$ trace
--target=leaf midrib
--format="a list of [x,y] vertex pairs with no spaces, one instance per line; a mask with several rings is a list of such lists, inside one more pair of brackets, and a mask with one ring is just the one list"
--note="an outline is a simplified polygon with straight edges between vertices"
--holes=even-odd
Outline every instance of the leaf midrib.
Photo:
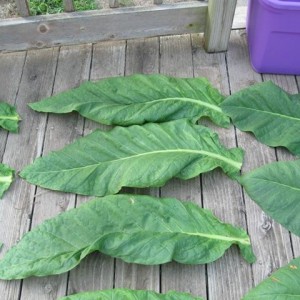
[[0,114],[0,120],[11,120],[18,121],[19,120],[18,116],[1,116]]
[[[220,235],[210,234],[198,232],[192,233],[194,232],[174,231],[153,231],[145,230],[141,227],[141,232],[146,233],[150,233],[154,235],[176,234],[180,234],[190,236],[196,236],[205,238],[213,240],[227,241],[228,242],[235,243],[233,242],[239,243],[245,245],[250,245],[250,241],[249,237],[241,238],[231,237]],[[114,231],[112,232],[103,233],[101,237],[97,239],[88,245],[88,247],[93,244],[104,236],[112,234],[119,234],[117,233],[132,235],[136,233],[139,233],[140,231],[130,231],[128,232],[124,231],[120,232],[116,231],[115,233]],[[67,243],[69,242],[65,241],[62,237],[60,239]],[[58,237],[56,236],[56,238],[60,238]]]
[[0,183],[10,183],[12,180],[12,176],[0,176]]
[[192,98],[179,97],[176,97],[172,98],[165,98],[159,99],[152,101],[146,101],[148,102],[152,102],[169,101],[173,101],[175,100],[188,102],[195,103],[195,104],[207,107],[220,113],[222,113],[223,112],[221,108],[219,106],[208,103],[201,100],[197,100]]
[[[143,104],[158,102],[170,101],[174,101],[174,100],[194,103],[194,104],[207,107],[220,113],[223,113],[222,109],[217,105],[215,105],[205,102],[201,100],[197,100],[192,98],[178,97],[172,97],[170,98],[162,98],[154,100],[149,100],[144,102],[128,103],[130,104],[124,103],[110,103],[109,106],[127,106]],[[85,104],[97,103],[103,105],[103,103],[98,101],[90,101],[88,102],[80,103],[80,105]]]
[[246,238],[240,239],[242,238],[233,238],[225,236],[219,235],[214,235],[202,233],[197,233],[183,232],[179,232],[178,233],[182,233],[187,235],[196,236],[204,237],[209,239],[220,240],[224,241],[237,242],[246,245],[250,245],[250,241],[248,237]]
[[262,110],[260,110],[256,109],[243,106],[226,106],[229,107],[238,108],[252,111],[259,112],[272,115],[282,117],[280,118],[284,118],[298,121],[300,122],[300,118],[297,118],[286,115],[273,112]]
[[[88,165],[81,167],[71,168],[67,169],[63,169],[50,171],[51,170],[46,170],[43,172],[39,171],[34,173],[47,173],[66,172],[75,170],[79,170],[92,167],[96,167],[102,164],[109,163],[110,163],[132,159],[139,157],[147,156],[155,154],[180,153],[185,153],[196,154],[205,155],[218,159],[227,163],[231,165],[239,170],[241,168],[242,164],[242,163],[234,161],[234,160],[227,158],[218,154],[202,150],[180,149],[172,149],[168,150],[160,150],[143,153],[138,154],[107,161],[102,161],[98,163]],[[32,170],[31,173],[33,173]]]
[[264,179],[256,177],[258,178],[255,180],[263,181],[271,183],[274,183],[276,185],[282,186],[295,190],[300,192],[300,188],[295,187],[282,183],[272,180]]

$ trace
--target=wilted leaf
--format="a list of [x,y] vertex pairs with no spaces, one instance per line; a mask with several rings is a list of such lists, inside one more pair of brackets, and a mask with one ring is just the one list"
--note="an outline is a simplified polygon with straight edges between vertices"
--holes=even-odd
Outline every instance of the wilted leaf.
[[54,218],[45,222],[25,235],[21,241],[7,253],[0,263],[0,279],[18,279],[33,276],[42,276],[66,272],[78,265],[81,260],[89,254],[96,251],[121,259],[127,262],[151,265],[162,264],[174,260],[180,263],[189,264],[205,264],[220,258],[229,247],[234,244],[238,245],[244,258],[249,262],[253,262],[255,258],[250,244],[250,240],[245,231],[228,224],[221,223],[210,211],[202,209],[193,203],[180,201],[170,198],[157,199],[149,196],[131,195],[116,195],[90,201],[78,208],[65,212]]
[[19,175],[31,183],[50,189],[81,194],[100,196],[117,193],[123,187],[156,187],[164,185],[171,178],[189,179],[205,172],[221,167],[225,173],[232,177],[238,176],[242,163],[243,151],[237,148],[229,150],[225,148],[219,143],[217,135],[205,127],[192,124],[186,120],[179,120],[160,124],[148,123],[143,126],[117,127],[109,132],[96,131],[59,151],[52,153],[45,157],[37,159],[33,164],[27,167]]
[[97,82],[87,82],[82,84],[79,88],[73,89],[45,99],[40,102],[30,104],[31,109],[41,112],[68,113],[74,111],[78,112],[85,117],[104,124],[110,125],[112,124],[125,126],[150,122],[164,122],[184,118],[196,121],[198,119],[204,116],[208,117],[219,126],[228,127],[230,123],[229,118],[224,114],[219,106],[224,98],[205,78],[177,78],[160,75],[133,75],[126,77],[117,77],[105,79]]
[[300,155],[300,102],[296,100],[299,95],[290,95],[271,82],[266,82],[251,86],[239,92],[234,94],[226,99],[221,106],[224,111],[232,118],[234,124],[243,131],[248,131],[253,132],[257,139],[263,143],[272,147],[281,146],[285,147],[290,150],[293,154]]
[[253,200],[271,217],[292,232],[300,236],[300,160],[295,161],[279,162],[266,165],[244,175],[240,180],[246,191]]

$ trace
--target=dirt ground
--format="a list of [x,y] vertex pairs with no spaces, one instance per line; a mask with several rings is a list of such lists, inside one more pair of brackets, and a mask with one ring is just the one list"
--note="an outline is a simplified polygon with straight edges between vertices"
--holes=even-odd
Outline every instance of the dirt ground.
[[[14,0],[0,0],[0,19],[3,18],[17,17],[17,12],[15,2]],[[121,6],[146,6],[153,5],[153,0],[119,0]],[[99,9],[105,9],[109,8],[109,0],[96,0],[97,5]],[[181,2],[192,1],[190,0],[164,0],[163,3],[170,3]],[[238,5],[246,5],[247,1],[248,0],[238,0]],[[193,0],[196,1],[198,0]]]
[[18,16],[17,15],[15,2],[12,0],[0,0],[0,18],[5,18]]

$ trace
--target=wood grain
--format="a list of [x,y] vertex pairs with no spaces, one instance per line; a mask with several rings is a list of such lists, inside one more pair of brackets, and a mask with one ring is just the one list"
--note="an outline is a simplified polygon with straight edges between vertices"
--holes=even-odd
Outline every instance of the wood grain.
[[[272,81],[286,91],[292,94],[296,94],[299,93],[297,83],[295,76],[276,75],[270,74],[264,74],[263,76],[263,80],[266,81],[270,80]],[[276,149],[277,160],[282,161],[294,160],[298,158],[297,157],[291,154],[288,150],[281,147],[280,147]],[[295,257],[300,256],[300,238],[293,234],[291,234],[292,245],[293,247],[293,252]]]
[[[59,56],[53,92],[55,94],[79,85],[83,81],[88,79],[91,56],[91,44],[77,47],[61,47]],[[49,114],[45,132],[42,155],[45,156],[51,151],[57,150],[72,142],[77,138],[82,135],[83,125],[83,119],[76,114],[63,115]],[[69,194],[59,193],[37,187],[31,225],[33,228],[45,220],[53,217],[75,206],[75,195]],[[41,300],[46,299],[56,299],[65,295],[67,284],[67,274],[63,274],[59,276],[52,276],[40,278],[29,278],[23,281],[22,299],[37,299]],[[34,113],[38,116],[44,114]]]
[[29,4],[28,0],[15,0],[15,1],[17,8],[18,14],[22,17],[26,17],[30,15]]
[[75,8],[73,0],[63,0],[64,10],[66,12],[71,12],[75,11]]
[[[284,228],[265,215],[255,202],[253,201],[244,193],[247,217],[248,229],[252,242],[255,253],[257,257],[257,261],[252,265],[253,277],[253,283],[256,285],[278,268],[286,264],[292,257],[292,252],[289,234]],[[237,31],[232,33],[232,37],[227,57],[231,91],[233,93],[254,83],[262,80],[261,75],[254,72],[249,63],[248,53],[244,31]],[[239,146],[246,150],[246,154],[243,168],[243,172],[247,172],[270,162],[276,161],[276,157],[274,149],[259,143],[252,134],[247,133],[237,130],[237,141]]]
[[12,19],[0,20],[0,51],[7,51],[22,50],[32,48],[38,48],[103,41],[104,40],[115,40],[173,34],[178,34],[194,32],[203,32],[205,27],[207,8],[207,3],[201,2],[189,2],[187,3],[178,3],[170,5],[160,5],[148,7],[132,7],[93,11],[66,13],[33,17]]
[[[202,175],[202,184],[203,206],[211,210],[223,221],[245,229],[247,230],[245,211],[245,207],[242,196],[242,191],[240,185],[236,182],[228,178],[221,170],[216,170]],[[237,248],[233,247],[220,259],[214,263],[207,265],[208,281],[208,294],[211,299],[227,299],[238,300],[242,298],[251,287],[251,267],[241,256]],[[203,76],[209,79],[214,86],[219,89],[222,94],[228,95],[230,92],[228,79],[225,53],[208,54],[204,50],[202,44],[202,36],[193,35],[192,43],[193,47],[193,54],[194,72],[195,76]],[[226,129],[215,126],[210,123],[206,122],[206,124],[219,134],[221,140],[224,145],[229,148],[236,147],[235,131],[233,127]],[[235,274],[233,278],[232,274]]]
[[205,49],[209,52],[216,52],[227,51],[228,43],[231,31],[237,0],[229,0],[225,1],[221,0],[210,0],[208,3],[208,13],[206,26],[205,31]]
[[[3,160],[19,172],[23,167],[32,162],[35,157],[40,156],[42,150],[44,133],[46,124],[46,115],[36,115],[27,105],[28,102],[35,101],[43,97],[50,96],[52,90],[55,74],[58,53],[58,49],[49,49],[41,51],[29,51],[27,55],[24,67],[16,102],[17,109],[22,116],[22,121],[19,134],[9,134],[7,141]],[[0,230],[1,241],[5,243],[0,255],[2,257],[9,248],[15,244],[28,230],[30,226],[32,215],[32,209],[35,191],[35,187],[17,177],[10,189],[0,203],[0,221],[1,223]],[[18,299],[21,289],[21,281],[0,281],[0,294],[2,299]]]
[[[26,55],[26,52],[19,52],[21,53],[7,54],[2,54],[0,57],[0,101],[8,103],[11,105],[15,105],[17,95],[19,90],[21,77],[22,75],[24,63]],[[2,161],[8,135],[8,131],[0,129],[0,161]]]
[[[68,294],[71,294],[83,291],[105,289],[113,288],[114,284],[114,259],[105,255],[98,253],[94,253],[83,260],[78,267],[71,271],[68,286]],[[93,53],[90,74],[90,80],[98,80],[103,78],[124,75],[125,59],[125,50],[126,42],[103,42],[105,43],[100,43],[93,46]],[[84,135],[88,134],[96,128],[107,129],[110,127],[104,126],[89,120],[85,120],[84,125]],[[90,197],[78,196],[76,205],[77,207],[90,199]]]
[[[142,73],[147,74],[159,72],[159,38],[149,38],[145,39],[127,41],[126,56],[125,75],[130,75],[136,73]],[[159,266],[146,266],[134,264],[130,264],[123,262],[120,260],[116,260],[115,279],[115,287],[118,288],[147,289],[154,290],[159,292],[160,286],[160,270]],[[159,197],[159,188],[153,188],[151,189],[127,189],[123,192],[139,194],[148,194]]]
[[[168,75],[182,77],[193,77],[193,63],[191,41],[190,35],[182,35],[184,36],[164,37],[160,37],[160,52],[161,56],[160,61],[160,73]],[[189,292],[195,295],[202,296],[206,296],[206,277],[205,266],[203,265],[188,266],[175,263],[169,263],[161,267],[161,291],[166,292],[169,290],[173,290]],[[175,197],[181,200],[187,200],[192,201],[201,206],[202,205],[200,181],[200,177],[195,178],[187,181],[176,180],[172,180],[165,186],[161,188],[161,197]]]

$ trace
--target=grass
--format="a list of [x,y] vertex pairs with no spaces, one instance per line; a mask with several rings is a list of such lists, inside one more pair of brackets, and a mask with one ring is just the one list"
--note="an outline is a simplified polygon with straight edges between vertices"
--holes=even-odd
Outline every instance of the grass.
[[[52,14],[63,12],[63,0],[30,0],[30,7],[31,15],[35,15]],[[96,5],[95,0],[74,0],[74,4],[77,11],[90,10],[96,9]]]

